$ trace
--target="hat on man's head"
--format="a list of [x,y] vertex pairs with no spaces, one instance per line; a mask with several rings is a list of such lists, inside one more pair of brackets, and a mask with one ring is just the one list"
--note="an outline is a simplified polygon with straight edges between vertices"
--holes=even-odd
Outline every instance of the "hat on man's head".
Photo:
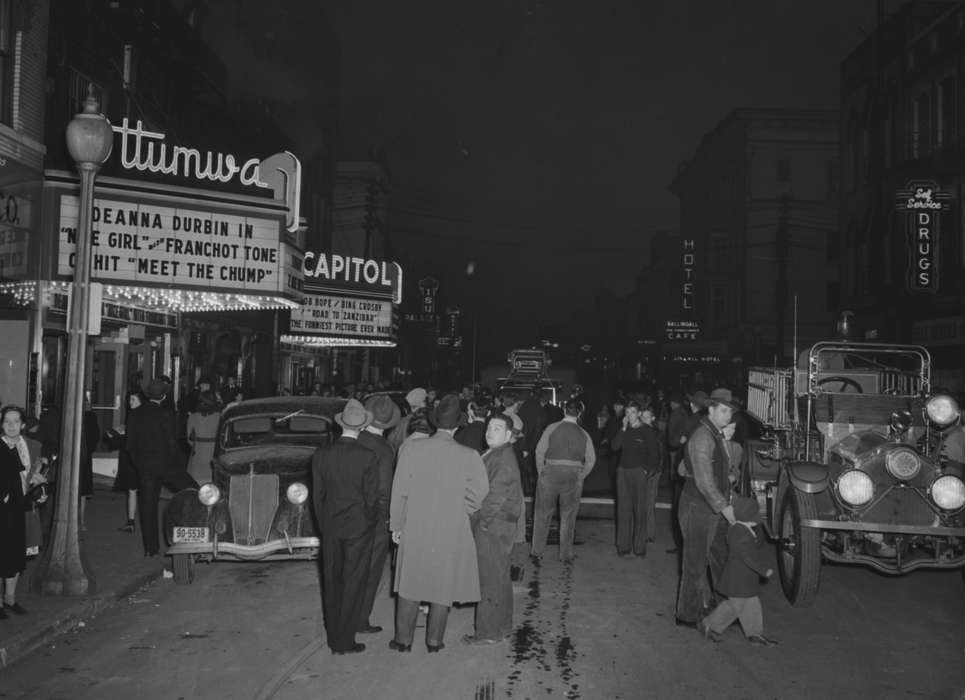
[[405,399],[409,406],[413,409],[426,406],[427,393],[425,389],[421,387],[413,388],[406,396]]
[[357,431],[362,430],[372,422],[373,417],[372,412],[366,410],[362,403],[355,399],[349,399],[342,412],[336,414],[335,419],[336,423],[344,429],[353,430]]
[[153,378],[148,384],[144,392],[148,399],[155,400],[163,399],[168,394],[168,385],[162,378]]
[[437,428],[445,430],[450,430],[459,426],[463,416],[460,406],[458,395],[452,394],[447,394],[433,410],[431,418],[432,422]]
[[371,425],[375,428],[384,430],[393,428],[399,423],[401,416],[401,412],[398,406],[389,396],[383,394],[370,397],[365,401],[365,408],[371,412],[373,416]]
[[742,496],[737,496],[733,502],[734,516],[736,520],[745,522],[760,523],[761,521],[759,503],[753,498]]
[[734,410],[742,410],[742,406],[733,398],[732,393],[729,389],[721,388],[716,388],[711,393],[706,403],[713,403],[722,404],[728,406]]
[[701,390],[699,390],[690,395],[689,400],[692,403],[702,407],[705,406],[708,398],[707,393]]

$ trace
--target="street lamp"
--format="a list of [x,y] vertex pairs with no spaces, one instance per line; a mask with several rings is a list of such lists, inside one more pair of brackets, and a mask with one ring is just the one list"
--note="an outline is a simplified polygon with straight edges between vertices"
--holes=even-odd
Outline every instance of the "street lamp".
[[86,371],[87,339],[91,309],[90,273],[92,252],[91,227],[96,173],[111,154],[114,134],[109,121],[99,110],[99,105],[90,88],[82,110],[66,127],[66,140],[68,149],[80,175],[80,192],[74,275],[68,327],[69,339],[68,351],[69,367],[65,391],[64,410],[60,449],[61,455],[55,498],[55,511],[50,543],[31,582],[31,587],[44,594],[57,595],[85,595],[95,592],[94,582],[81,555],[78,537],[79,480]]

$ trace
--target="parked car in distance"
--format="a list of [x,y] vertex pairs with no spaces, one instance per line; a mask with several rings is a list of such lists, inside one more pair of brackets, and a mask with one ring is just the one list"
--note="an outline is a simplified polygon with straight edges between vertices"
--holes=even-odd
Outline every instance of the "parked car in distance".
[[241,401],[227,406],[221,413],[212,468],[212,482],[176,493],[165,513],[165,531],[173,564],[175,581],[180,584],[193,581],[195,561],[240,560],[312,559],[318,556],[319,544],[310,499],[311,458],[318,447],[330,443],[339,433],[333,417],[347,404],[346,398],[286,396]]

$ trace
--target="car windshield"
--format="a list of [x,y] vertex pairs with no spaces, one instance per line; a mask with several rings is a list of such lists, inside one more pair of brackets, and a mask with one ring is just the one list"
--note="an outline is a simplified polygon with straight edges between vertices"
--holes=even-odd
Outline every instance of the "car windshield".
[[228,420],[222,428],[222,444],[225,449],[271,444],[320,445],[331,429],[331,423],[327,417],[297,412],[292,414],[270,414],[250,415]]

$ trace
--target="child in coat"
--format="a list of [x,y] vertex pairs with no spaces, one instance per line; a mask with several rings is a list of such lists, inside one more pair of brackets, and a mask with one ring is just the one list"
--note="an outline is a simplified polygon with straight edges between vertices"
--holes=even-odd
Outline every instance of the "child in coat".
[[760,552],[761,537],[756,527],[760,522],[759,506],[755,498],[737,497],[734,502],[734,513],[736,520],[728,529],[728,557],[718,589],[728,597],[700,622],[698,628],[708,640],[719,642],[721,633],[736,620],[740,621],[745,636],[753,646],[775,646],[778,642],[763,636],[763,613],[759,597],[760,577],[768,578],[774,573],[762,559]]

